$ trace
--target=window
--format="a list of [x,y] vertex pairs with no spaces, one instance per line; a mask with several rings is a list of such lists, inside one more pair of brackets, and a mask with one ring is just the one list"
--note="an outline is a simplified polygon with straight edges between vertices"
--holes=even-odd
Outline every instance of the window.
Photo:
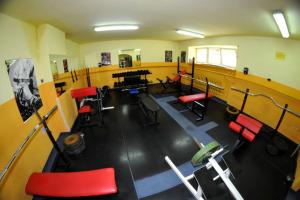
[[199,48],[197,49],[196,50],[196,63],[207,63],[207,48]]
[[199,46],[197,47],[189,47],[193,49],[194,49],[196,59],[196,63],[204,63],[223,66],[231,68],[235,68],[237,64],[237,47],[235,46]]
[[237,62],[237,58],[236,51],[235,49],[221,49],[222,65],[232,67],[236,67]]
[[209,64],[220,65],[221,63],[221,57],[220,50],[221,52],[220,48],[209,48],[208,61]]

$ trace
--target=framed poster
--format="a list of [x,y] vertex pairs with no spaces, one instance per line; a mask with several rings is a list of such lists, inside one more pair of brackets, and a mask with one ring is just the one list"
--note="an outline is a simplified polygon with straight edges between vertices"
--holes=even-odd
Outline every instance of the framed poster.
[[166,50],[165,53],[165,62],[172,62],[172,51],[170,51]]
[[111,65],[111,53],[109,52],[105,52],[101,53],[101,61],[103,66],[106,66]]
[[186,63],[186,51],[181,51],[181,63]]
[[34,112],[34,106],[38,110],[42,105],[42,101],[39,94],[37,82],[35,74],[33,60],[31,59],[13,59],[11,60],[6,60],[5,63],[7,67],[8,74],[15,97],[19,111],[23,120],[26,121]]
[[69,72],[68,67],[68,63],[67,59],[63,59],[63,62],[64,72]]

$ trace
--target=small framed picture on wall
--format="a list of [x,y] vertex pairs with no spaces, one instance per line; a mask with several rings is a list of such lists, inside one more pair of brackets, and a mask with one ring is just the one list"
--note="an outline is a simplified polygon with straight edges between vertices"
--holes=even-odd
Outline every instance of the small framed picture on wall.
[[101,53],[101,60],[102,66],[106,66],[111,65],[111,53],[109,52],[105,52]]
[[181,51],[181,63],[186,63],[186,51]]
[[63,59],[63,62],[64,72],[69,72],[68,67],[68,63],[67,59]]
[[172,62],[172,51],[166,50],[165,53],[165,62]]

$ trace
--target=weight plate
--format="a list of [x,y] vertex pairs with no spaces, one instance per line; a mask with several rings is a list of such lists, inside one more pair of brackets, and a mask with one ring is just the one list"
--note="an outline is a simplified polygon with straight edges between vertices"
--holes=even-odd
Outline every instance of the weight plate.
[[218,142],[214,141],[201,148],[192,158],[192,162],[193,166],[198,166],[204,164],[211,155],[214,152],[220,148],[220,144]]

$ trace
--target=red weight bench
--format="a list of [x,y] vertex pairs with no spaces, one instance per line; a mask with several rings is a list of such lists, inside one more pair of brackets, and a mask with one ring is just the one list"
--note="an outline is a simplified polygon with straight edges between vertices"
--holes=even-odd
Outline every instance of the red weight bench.
[[[187,108],[197,115],[199,118],[196,119],[197,121],[202,120],[204,119],[204,115],[205,115],[209,100],[210,99],[214,96],[213,95],[209,93],[199,93],[201,94],[197,94],[182,96],[181,95],[178,99],[179,102],[185,105],[191,104],[191,106],[187,106]],[[201,109],[201,113],[197,112],[195,109],[196,107],[200,107]],[[203,101],[203,104],[200,102]]]
[[85,87],[87,88],[83,88],[71,90],[71,94],[72,98],[75,98],[77,102],[78,110],[79,115],[83,116],[83,118],[87,120],[89,118],[89,114],[93,111],[90,105],[84,105],[80,106],[80,103],[84,98],[92,96],[97,96],[97,88],[95,87]]
[[234,132],[240,134],[240,136],[233,148],[233,150],[235,150],[239,148],[244,142],[245,141],[253,142],[257,134],[259,134],[260,131],[263,125],[262,123],[254,119],[243,114],[239,114],[235,122],[233,121],[229,123],[229,128]]
[[32,195],[52,197],[78,197],[97,196],[113,194],[117,193],[117,188],[115,180],[115,172],[113,168],[105,168],[101,169],[88,171],[76,172],[61,172],[33,173],[30,177],[27,183],[25,190],[26,194]]
[[187,73],[186,70],[182,69],[184,70],[181,70],[180,74],[176,74],[176,76],[175,76],[172,78],[171,78],[167,76],[166,78],[166,82],[162,82],[164,81],[158,78],[157,79],[163,87],[165,90],[169,88],[171,85],[175,85],[180,83],[181,79],[181,76],[186,74]]

